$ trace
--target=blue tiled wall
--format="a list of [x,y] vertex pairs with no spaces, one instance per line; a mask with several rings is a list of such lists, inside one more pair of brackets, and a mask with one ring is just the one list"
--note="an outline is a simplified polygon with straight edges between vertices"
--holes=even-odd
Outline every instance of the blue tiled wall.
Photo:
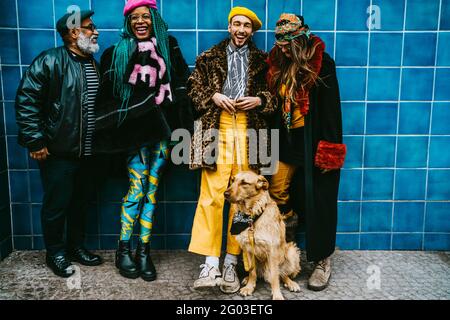
[[[8,255],[12,250],[11,218],[10,207],[9,189],[8,170],[8,165],[6,147],[6,140],[4,116],[4,108],[2,102],[2,107],[0,111],[0,191],[1,189],[0,196],[0,261]],[[2,82],[2,71],[0,67],[0,85]],[[2,99],[3,101],[3,94]]]
[[[262,20],[263,28],[253,37],[260,48],[270,50],[274,40],[273,26],[281,12],[302,13],[313,31],[325,40],[328,53],[336,59],[341,87],[344,139],[348,147],[348,154],[342,174],[339,196],[339,219],[337,245],[343,249],[450,250],[450,0],[251,0],[159,0],[159,7],[170,28],[170,32],[178,38],[188,64],[193,67],[196,55],[227,36],[227,13],[232,6],[243,5],[252,8]],[[117,41],[124,0],[1,0],[0,12],[10,12],[0,22],[0,51],[3,79],[3,115],[6,137],[1,136],[0,145],[4,164],[4,148],[8,151],[14,249],[39,249],[43,247],[39,217],[42,193],[36,164],[28,158],[26,151],[17,145],[13,100],[19,79],[30,62],[40,51],[62,43],[54,30],[55,18],[61,16],[72,3],[97,11],[93,19],[100,28],[100,43],[103,49]],[[186,248],[199,190],[199,173],[189,171],[183,167],[170,166],[162,182],[155,225],[153,247],[167,249]],[[119,203],[127,188],[127,180],[111,179],[92,204],[87,242],[90,248],[115,248],[119,229]],[[366,24],[369,4],[378,6],[381,14],[380,28],[369,30]],[[7,201],[7,175],[3,164],[0,171],[2,197]],[[3,233],[8,237],[9,222],[1,220]],[[304,235],[299,232],[299,243],[304,244]],[[7,209],[0,217],[10,217]]]

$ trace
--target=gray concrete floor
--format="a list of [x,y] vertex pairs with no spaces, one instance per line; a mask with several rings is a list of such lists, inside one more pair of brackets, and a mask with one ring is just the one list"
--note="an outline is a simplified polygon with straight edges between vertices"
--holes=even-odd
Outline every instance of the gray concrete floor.
[[[212,288],[201,291],[194,290],[191,285],[200,272],[199,266],[203,261],[202,257],[183,251],[154,251],[152,255],[158,271],[158,279],[153,282],[146,282],[140,279],[130,280],[120,276],[114,266],[114,251],[98,251],[103,257],[106,263],[97,267],[79,266],[75,275],[67,279],[57,278],[45,265],[45,253],[41,251],[16,251],[0,263],[0,299],[127,299],[199,299],[266,300],[271,298],[270,287],[260,279],[253,296],[244,298],[237,294],[227,295],[221,293],[218,288]],[[433,299],[450,300],[450,252],[365,251],[336,251],[332,258],[333,271],[329,287],[321,292],[313,292],[307,289],[307,280],[312,271],[312,265],[306,262],[302,254],[302,272],[295,280],[300,284],[301,292],[292,293],[283,288],[282,293],[286,299],[348,299],[352,300],[383,299]]]

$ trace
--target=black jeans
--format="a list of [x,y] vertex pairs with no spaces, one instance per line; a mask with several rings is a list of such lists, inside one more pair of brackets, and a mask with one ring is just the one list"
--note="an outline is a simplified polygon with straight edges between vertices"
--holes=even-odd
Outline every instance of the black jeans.
[[[48,255],[52,255],[63,254],[67,248],[74,248],[83,245],[84,239],[86,217],[89,201],[95,197],[96,187],[99,181],[98,169],[100,168],[100,161],[98,157],[72,158],[62,157],[50,155],[48,159],[39,163],[41,179],[44,193],[41,214],[41,220],[44,240]],[[64,240],[65,225],[66,227],[66,236]]]

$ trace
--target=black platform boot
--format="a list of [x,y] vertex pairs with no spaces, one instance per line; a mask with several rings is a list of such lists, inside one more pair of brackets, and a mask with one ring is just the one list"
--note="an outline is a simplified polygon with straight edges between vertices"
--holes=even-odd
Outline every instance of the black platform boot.
[[115,263],[117,268],[119,269],[119,273],[123,276],[127,278],[134,279],[139,277],[139,271],[134,262],[132,258],[132,255],[130,247],[130,241],[119,241],[118,249],[116,252]]
[[140,273],[141,278],[146,281],[151,281],[155,280],[157,275],[156,272],[155,267],[152,261],[150,254],[150,243],[142,243],[140,239],[136,250],[135,263]]

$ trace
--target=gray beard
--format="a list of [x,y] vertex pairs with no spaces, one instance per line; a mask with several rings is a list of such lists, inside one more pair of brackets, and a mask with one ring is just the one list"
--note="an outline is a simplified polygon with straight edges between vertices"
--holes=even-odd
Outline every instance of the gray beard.
[[98,43],[92,43],[92,37],[88,38],[82,33],[81,32],[77,40],[77,45],[78,47],[83,53],[88,54],[93,54],[98,52],[99,51],[99,47]]

